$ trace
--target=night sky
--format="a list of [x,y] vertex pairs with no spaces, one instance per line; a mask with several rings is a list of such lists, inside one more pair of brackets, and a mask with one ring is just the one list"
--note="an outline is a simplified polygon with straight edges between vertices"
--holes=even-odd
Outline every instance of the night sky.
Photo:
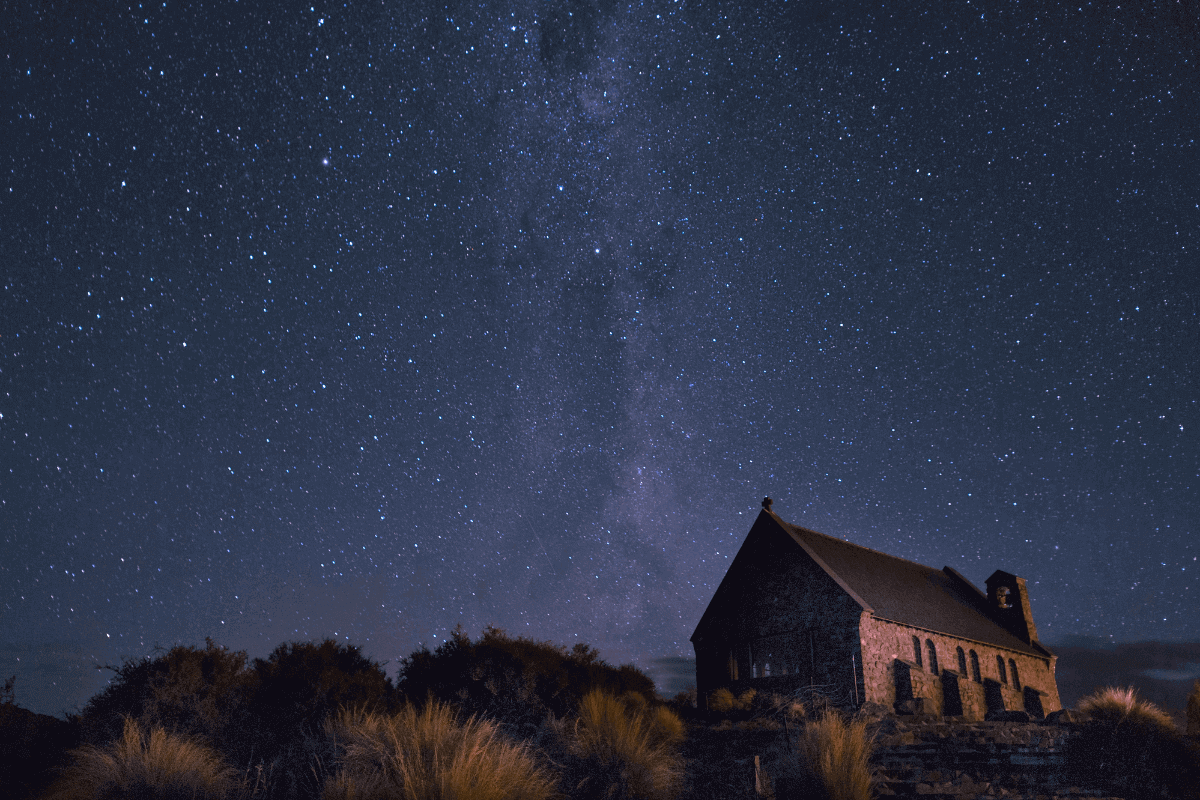
[[8,5],[0,99],[0,678],[15,673],[17,703],[52,714],[78,709],[106,680],[97,666],[206,638],[260,657],[282,642],[337,637],[394,669],[421,642],[435,647],[459,624],[474,637],[488,624],[538,639],[595,645],[609,662],[654,665],[692,652],[688,638],[767,494],[782,519],[936,567],[952,565],[978,584],[997,568],[1026,577],[1043,640],[1200,641],[1197,358],[1200,354],[1200,3],[1035,3],[753,4],[705,2],[350,3],[63,3]]

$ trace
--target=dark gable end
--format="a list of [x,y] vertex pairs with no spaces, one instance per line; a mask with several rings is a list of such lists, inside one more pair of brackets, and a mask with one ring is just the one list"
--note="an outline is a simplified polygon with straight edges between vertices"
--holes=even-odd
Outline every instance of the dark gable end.
[[862,610],[870,610],[841,577],[824,565],[807,544],[796,540],[786,524],[771,512],[762,511],[756,519],[699,622],[690,640],[698,646],[741,641],[824,625],[829,614],[856,620]]

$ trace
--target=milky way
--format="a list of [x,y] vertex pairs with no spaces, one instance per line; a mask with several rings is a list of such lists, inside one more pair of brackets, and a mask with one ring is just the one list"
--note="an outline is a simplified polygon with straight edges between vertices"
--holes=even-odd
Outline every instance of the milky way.
[[972,3],[877,6],[601,2],[512,4],[161,4],[18,10],[4,50],[4,164],[0,206],[0,672],[17,675],[17,702],[53,714],[79,707],[105,680],[94,666],[205,638],[261,656],[281,642],[334,636],[389,664],[461,626],[597,646],[611,662],[691,655],[690,634],[766,494],[784,519],[922,563],[953,566],[978,583],[999,567],[1027,578],[1043,639],[1196,640],[1197,571],[1197,255],[1200,251],[1200,7]]

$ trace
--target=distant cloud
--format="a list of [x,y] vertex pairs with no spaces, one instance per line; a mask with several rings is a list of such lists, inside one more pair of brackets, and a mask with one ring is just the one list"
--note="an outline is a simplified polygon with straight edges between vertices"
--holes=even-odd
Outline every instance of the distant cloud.
[[1149,669],[1142,672],[1145,676],[1159,680],[1172,681],[1180,681],[1200,679],[1200,663],[1190,662],[1180,668],[1174,669]]
[[686,657],[662,657],[650,660],[650,664],[643,664],[642,668],[655,682],[660,695],[670,698],[690,685],[695,685],[695,659]]

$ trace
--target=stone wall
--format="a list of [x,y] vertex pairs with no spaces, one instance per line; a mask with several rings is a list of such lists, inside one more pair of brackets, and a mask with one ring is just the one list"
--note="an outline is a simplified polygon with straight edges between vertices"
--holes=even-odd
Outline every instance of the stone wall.
[[[859,627],[863,657],[863,677],[866,699],[892,708],[896,701],[896,660],[906,663],[910,677],[914,697],[924,698],[925,713],[945,715],[945,685],[942,673],[948,670],[956,677],[962,706],[961,715],[968,719],[983,719],[988,710],[987,693],[992,692],[1001,699],[1006,710],[1025,710],[1024,687],[1038,689],[1043,712],[1048,714],[1061,708],[1053,671],[1053,661],[980,643],[965,640],[876,618],[868,612],[863,612]],[[939,675],[931,672],[927,641],[933,643],[937,657]],[[973,649],[979,660],[981,681],[975,681],[969,655]],[[961,673],[957,655],[957,647],[962,647],[967,658],[966,673]],[[1021,689],[1015,688],[1009,660],[1017,666]],[[913,643],[914,635],[921,642],[921,659],[918,665]],[[1004,658],[1006,669],[1003,682],[996,661],[997,655]]]
[[825,686],[829,692],[861,703],[862,693],[858,624],[861,608],[836,581],[810,559],[782,528],[763,515],[752,528],[715,595],[693,640],[697,659],[697,689],[702,702],[713,690],[726,685],[736,693],[747,688],[788,694],[807,686]]

